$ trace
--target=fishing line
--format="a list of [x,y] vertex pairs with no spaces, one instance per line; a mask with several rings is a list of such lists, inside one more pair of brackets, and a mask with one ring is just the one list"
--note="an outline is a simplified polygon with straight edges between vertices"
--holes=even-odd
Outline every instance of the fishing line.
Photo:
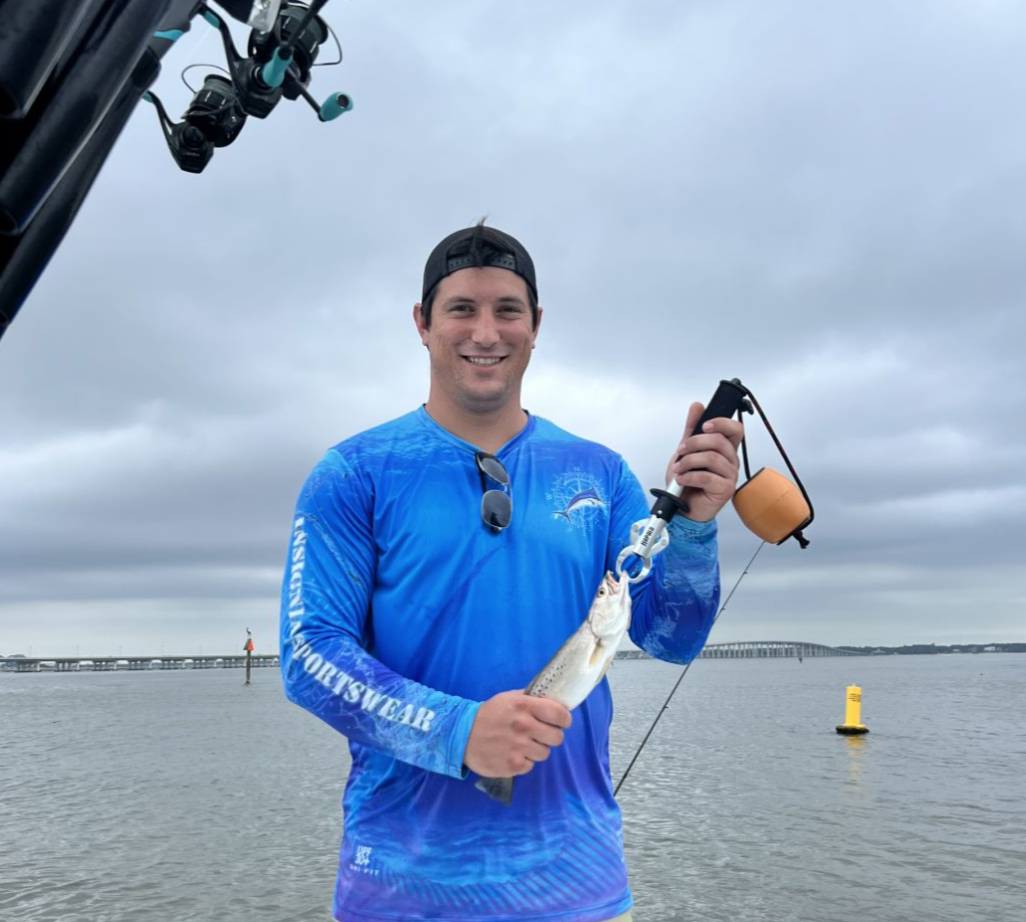
[[197,91],[186,79],[185,74],[191,69],[199,67],[204,67],[213,68],[222,72],[230,77],[230,71],[226,68],[216,64],[208,63],[195,63],[185,67],[181,72],[180,77],[184,85],[195,95]]
[[[613,792],[615,798],[630,772],[664,712],[668,709],[670,701],[680,685],[694,660],[692,660],[684,668],[677,681],[638,748]],[[736,590],[766,542],[764,539],[758,546],[755,552],[736,581],[727,597],[716,614],[710,627],[710,631],[726,608]]]

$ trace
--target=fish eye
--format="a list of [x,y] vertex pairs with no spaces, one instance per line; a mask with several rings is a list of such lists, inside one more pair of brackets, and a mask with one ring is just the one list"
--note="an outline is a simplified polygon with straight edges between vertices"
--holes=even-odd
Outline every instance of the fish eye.
[[598,593],[599,596],[603,596],[606,592],[605,587],[601,587]]

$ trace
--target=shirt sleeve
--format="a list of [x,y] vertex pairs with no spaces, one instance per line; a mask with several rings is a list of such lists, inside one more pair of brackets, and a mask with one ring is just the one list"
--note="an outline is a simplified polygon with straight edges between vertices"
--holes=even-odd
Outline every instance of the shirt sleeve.
[[332,450],[314,470],[301,493],[294,518],[282,595],[281,616],[281,668],[286,696],[352,740],[416,766],[457,778],[466,777],[463,758],[479,702],[437,691],[395,673],[367,652],[370,640],[369,619],[376,566],[376,551],[373,534],[373,489],[338,451]]
[[[632,603],[631,640],[651,656],[665,661],[683,664],[692,660],[704,646],[716,615],[720,596],[720,584],[716,521],[699,523],[678,514],[668,526],[670,545],[654,558],[650,575],[631,587]],[[650,516],[650,510],[644,492],[632,471],[621,461],[620,477],[614,500],[610,525],[610,541],[607,554],[607,569],[613,570],[620,551],[630,543],[631,525]]]

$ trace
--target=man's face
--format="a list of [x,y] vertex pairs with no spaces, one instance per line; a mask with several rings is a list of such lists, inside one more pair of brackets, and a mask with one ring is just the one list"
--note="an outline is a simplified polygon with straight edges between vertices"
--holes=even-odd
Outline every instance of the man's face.
[[[516,274],[503,268],[486,267],[462,269],[444,278],[438,285],[432,306],[430,330],[424,326],[419,304],[415,306],[414,316],[422,341],[430,351],[433,389],[432,398],[443,397],[464,411],[484,413],[504,408],[512,399],[519,403],[520,383],[528,364],[538,329],[533,329],[526,282]],[[539,307],[538,326],[542,320]]]

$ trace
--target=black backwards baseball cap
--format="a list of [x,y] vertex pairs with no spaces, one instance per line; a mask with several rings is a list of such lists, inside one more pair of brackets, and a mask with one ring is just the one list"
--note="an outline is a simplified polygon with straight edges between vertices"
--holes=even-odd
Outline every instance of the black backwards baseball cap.
[[470,267],[499,267],[513,272],[525,280],[537,303],[538,297],[534,264],[526,249],[511,235],[479,223],[475,226],[458,231],[446,237],[433,249],[426,262],[423,282],[422,303],[426,302],[431,292],[443,278],[462,269]]

